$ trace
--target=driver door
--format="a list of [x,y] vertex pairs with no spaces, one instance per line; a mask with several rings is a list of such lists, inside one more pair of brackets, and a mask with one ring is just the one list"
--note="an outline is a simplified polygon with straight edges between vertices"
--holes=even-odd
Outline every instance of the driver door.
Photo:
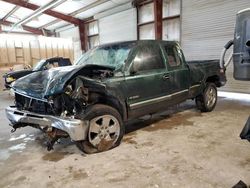
[[167,78],[166,77],[167,70],[164,62],[162,56],[162,52],[158,44],[151,41],[147,42],[140,43],[137,47],[135,51],[135,55],[128,69],[128,75],[125,79],[126,90],[128,91],[126,95],[127,95],[128,115],[129,118],[133,118],[152,113],[156,112],[165,106],[159,101],[163,95],[163,89]]

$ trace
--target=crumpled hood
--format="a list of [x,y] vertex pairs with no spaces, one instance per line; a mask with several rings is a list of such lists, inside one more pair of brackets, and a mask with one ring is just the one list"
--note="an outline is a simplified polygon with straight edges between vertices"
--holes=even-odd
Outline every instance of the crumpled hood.
[[[12,87],[15,91],[15,92],[35,98],[40,99],[45,99],[49,96],[62,93],[64,91],[64,87],[67,82],[79,71],[86,70],[96,70],[100,69],[113,71],[114,67],[110,66],[106,66],[90,64],[85,64],[87,65],[77,65],[69,66],[54,68],[49,70],[36,72],[28,75],[17,80],[15,82]],[[85,80],[89,85],[100,83],[100,81],[98,80],[93,79],[86,77],[88,76],[81,75]]]
[[77,72],[84,67],[82,66],[69,66],[65,67],[61,67],[55,68],[49,70],[36,72],[16,80],[12,88],[18,93],[30,96],[35,98],[42,99],[46,98],[46,96],[50,96],[50,95],[59,93],[63,91],[65,83]]

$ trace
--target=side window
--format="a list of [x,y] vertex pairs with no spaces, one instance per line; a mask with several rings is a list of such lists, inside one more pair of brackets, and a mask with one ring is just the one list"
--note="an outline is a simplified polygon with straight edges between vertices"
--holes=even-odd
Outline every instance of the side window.
[[132,68],[131,66],[132,72],[137,72],[148,71],[152,70],[161,69],[165,68],[164,61],[163,63],[161,52],[159,47],[155,45],[140,45],[138,47],[136,55],[133,61]]
[[49,69],[54,68],[59,66],[58,63],[59,62],[53,61],[52,61],[47,64],[46,65],[46,69]]
[[53,67],[59,67],[59,61],[58,63],[57,61],[53,63]]
[[180,66],[181,65],[180,56],[179,58],[179,53],[177,51],[176,47],[175,47],[171,45],[168,45],[164,47],[167,55],[168,64],[172,67]]

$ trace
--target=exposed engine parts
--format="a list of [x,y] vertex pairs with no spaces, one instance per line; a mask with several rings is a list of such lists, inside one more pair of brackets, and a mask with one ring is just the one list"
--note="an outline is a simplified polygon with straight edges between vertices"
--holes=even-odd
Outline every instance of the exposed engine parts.
[[[81,113],[85,110],[87,106],[96,102],[100,99],[101,91],[99,87],[95,87],[92,85],[88,87],[87,83],[84,83],[82,76],[77,76],[69,82],[65,87],[63,93],[54,96],[50,96],[47,100],[48,101],[44,100],[44,101],[29,97],[16,93],[15,94],[15,100],[16,106],[18,110],[23,110],[45,115],[50,115],[65,118],[73,118],[77,119]],[[65,138],[69,136],[67,133],[59,129],[45,126],[45,127],[41,129],[46,135],[46,145],[48,151],[52,150],[55,143],[61,138]],[[89,77],[97,77],[100,79],[111,76],[112,75],[111,71],[105,70],[104,71],[98,70],[94,70],[96,71],[91,71]],[[18,128],[23,126],[20,124],[16,124],[12,131],[13,132]],[[33,125],[30,125],[34,127],[41,128]]]
[[[98,100],[100,89],[98,88],[94,88],[92,85],[91,88],[86,87],[81,76],[78,76],[72,80],[65,86],[64,93],[49,97],[47,101],[43,101],[28,97],[15,93],[16,105],[19,110],[25,110],[41,114],[48,115],[53,115],[65,117],[68,116],[74,116],[78,114],[84,110],[88,104],[92,104]],[[106,76],[110,76],[110,71],[96,71],[92,72],[97,74],[101,77]],[[97,76],[96,74],[91,76]]]

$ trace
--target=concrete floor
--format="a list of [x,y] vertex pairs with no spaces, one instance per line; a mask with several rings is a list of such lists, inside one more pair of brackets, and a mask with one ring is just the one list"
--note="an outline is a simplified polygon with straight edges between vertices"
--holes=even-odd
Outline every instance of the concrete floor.
[[217,106],[213,112],[200,114],[195,108],[193,101],[181,105],[178,109],[172,109],[162,114],[154,115],[152,119],[139,120],[128,125],[127,132],[120,146],[110,151],[92,155],[84,155],[68,140],[64,140],[55,146],[55,150],[48,153],[43,145],[43,136],[39,131],[32,128],[22,128],[11,134],[4,112],[4,108],[13,102],[6,92],[0,94],[0,120],[1,124],[0,135],[0,187],[78,187],[156,187],[188,187],[192,188],[197,187],[231,187],[241,180],[250,185],[250,143],[240,140],[239,135],[250,113],[250,100],[234,100],[227,98],[219,98]]

